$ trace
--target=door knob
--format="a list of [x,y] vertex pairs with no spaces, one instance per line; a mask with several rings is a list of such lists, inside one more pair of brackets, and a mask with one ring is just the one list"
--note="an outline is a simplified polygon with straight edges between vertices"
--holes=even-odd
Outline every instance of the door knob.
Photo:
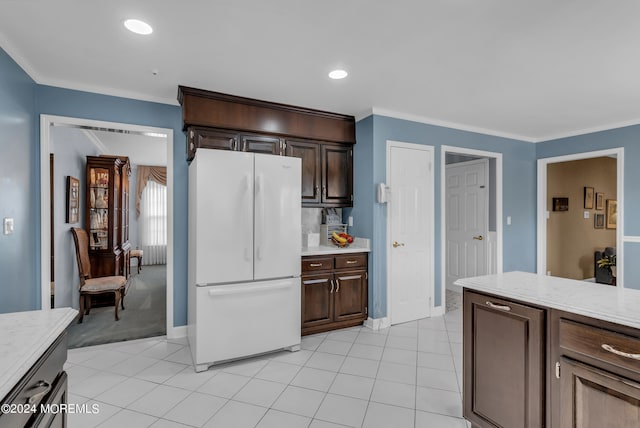
[[477,235],[479,236],[474,236],[473,238],[474,240],[478,240],[482,241],[484,239],[482,235]]
[[396,248],[400,246],[404,246],[406,244],[402,243],[398,243],[397,241],[394,241],[392,245],[395,249]]

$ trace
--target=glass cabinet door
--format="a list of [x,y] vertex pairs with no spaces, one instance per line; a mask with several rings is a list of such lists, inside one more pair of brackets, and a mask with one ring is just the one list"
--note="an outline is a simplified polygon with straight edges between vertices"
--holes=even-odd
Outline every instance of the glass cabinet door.
[[109,169],[103,168],[90,168],[89,189],[90,225],[89,229],[90,233],[90,248],[94,250],[101,249],[108,249],[109,211]]

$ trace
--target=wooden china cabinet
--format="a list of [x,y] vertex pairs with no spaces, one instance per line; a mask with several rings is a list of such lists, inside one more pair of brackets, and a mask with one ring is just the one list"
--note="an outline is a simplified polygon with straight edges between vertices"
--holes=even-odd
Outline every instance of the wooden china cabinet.
[[130,248],[129,237],[129,185],[130,165],[127,157],[104,156],[87,156],[86,173],[86,229],[90,237],[89,254],[91,265],[92,275],[96,277],[118,275],[129,277],[129,252]]

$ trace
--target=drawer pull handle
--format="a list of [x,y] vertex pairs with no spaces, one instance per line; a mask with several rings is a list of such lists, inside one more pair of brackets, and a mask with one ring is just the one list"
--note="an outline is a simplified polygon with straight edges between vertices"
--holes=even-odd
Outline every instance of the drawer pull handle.
[[504,305],[497,304],[489,301],[486,301],[486,305],[494,309],[497,309],[505,311],[511,311],[511,307]]
[[359,262],[356,260],[348,260],[347,259],[346,264],[355,264]]
[[310,263],[309,266],[312,267],[322,267],[322,263]]
[[640,354],[634,354],[621,351],[618,350],[607,344],[602,344],[601,346],[603,349],[616,355],[640,361]]
[[39,390],[32,395],[28,397],[28,404],[34,404],[39,402],[51,389],[51,385],[45,381],[41,380],[36,383],[30,390]]

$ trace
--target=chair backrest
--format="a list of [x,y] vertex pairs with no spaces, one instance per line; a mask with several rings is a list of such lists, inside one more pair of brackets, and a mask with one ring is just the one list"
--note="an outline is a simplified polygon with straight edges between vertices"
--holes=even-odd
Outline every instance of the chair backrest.
[[91,266],[88,251],[89,240],[86,230],[79,228],[71,228],[71,230],[74,240],[76,252],[76,256],[80,279],[80,288],[84,285],[86,279],[92,278],[91,273]]

